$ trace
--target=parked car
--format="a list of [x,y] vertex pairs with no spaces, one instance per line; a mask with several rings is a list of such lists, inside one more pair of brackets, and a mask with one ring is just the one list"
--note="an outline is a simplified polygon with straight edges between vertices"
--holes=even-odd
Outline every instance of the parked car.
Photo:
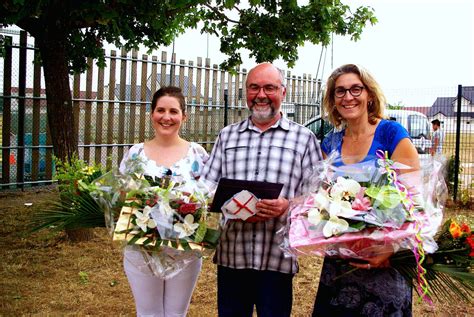
[[304,126],[311,130],[316,136],[321,142],[325,136],[334,129],[334,127],[331,123],[327,121],[322,119],[320,115],[317,115],[306,122],[305,121]]
[[[421,112],[405,110],[390,110],[385,110],[385,115],[391,120],[399,122],[402,126],[406,128],[419,154],[429,153],[431,147],[430,132],[430,124],[427,117]],[[321,141],[330,132],[334,129],[333,125],[327,121],[324,120],[318,115],[305,122],[304,126],[310,129],[317,137]]]
[[429,153],[432,144],[430,134],[431,126],[427,117],[423,113],[415,111],[407,110],[395,110],[389,109],[385,111],[385,115],[391,120],[399,122],[402,126],[406,128],[419,154]]

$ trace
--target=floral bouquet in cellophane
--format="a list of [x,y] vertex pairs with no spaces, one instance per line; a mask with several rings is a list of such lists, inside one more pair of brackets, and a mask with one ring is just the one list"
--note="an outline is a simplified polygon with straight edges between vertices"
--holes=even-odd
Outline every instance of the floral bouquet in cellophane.
[[314,173],[312,189],[308,195],[294,199],[290,207],[289,218],[282,247],[288,255],[313,255],[337,257],[337,258],[362,260],[384,253],[394,253],[404,250],[410,250],[417,266],[419,291],[426,294],[428,289],[427,283],[424,277],[423,264],[425,253],[434,253],[438,247],[434,237],[442,221],[442,211],[447,193],[442,172],[442,163],[434,160],[419,170],[414,172],[410,166],[396,163],[388,159],[388,154],[380,151],[373,159],[351,165],[335,167],[333,163],[340,158],[332,155]]
[[[426,203],[428,193],[424,192],[423,175],[420,171],[401,174],[400,171],[411,170],[409,166],[395,163],[386,158],[384,153],[379,153],[379,156],[369,161],[348,166],[334,167],[331,163],[337,158],[329,157],[315,174],[314,178],[318,180],[309,194],[294,201],[291,206],[287,245],[289,250],[301,254],[311,254],[363,259],[384,251],[391,252],[401,249],[410,249],[417,244],[415,236],[421,233],[426,248],[434,251],[436,247],[433,237],[442,220],[442,206],[438,203]],[[430,175],[429,180],[435,179]]]
[[154,247],[158,247],[162,245],[184,250],[196,249],[201,250],[215,248],[218,240],[218,230],[214,228],[211,222],[214,220],[208,212],[208,194],[197,190],[189,190],[181,184],[170,181],[171,177],[155,178],[143,176],[150,186],[130,191],[124,204],[114,230],[113,239],[117,241],[123,241],[131,245],[140,245]]
[[96,200],[105,212],[106,224],[113,236],[113,240],[121,242],[129,249],[141,251],[146,264],[145,270],[151,271],[156,275],[166,279],[172,277],[189,263],[209,250],[215,249],[219,236],[219,221],[214,214],[208,213],[208,205],[211,197],[207,186],[199,180],[189,180],[185,182],[182,177],[171,175],[166,175],[162,177],[153,177],[143,174],[142,165],[139,157],[133,157],[126,162],[126,173],[111,172],[98,179],[92,185],[96,189],[92,191]]

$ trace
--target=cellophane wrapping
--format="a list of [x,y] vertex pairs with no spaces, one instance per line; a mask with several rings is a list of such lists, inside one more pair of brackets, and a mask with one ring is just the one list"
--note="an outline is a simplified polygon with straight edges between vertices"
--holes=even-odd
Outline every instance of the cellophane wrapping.
[[125,257],[136,257],[136,252],[140,252],[142,261],[133,261],[134,265],[143,270],[165,279],[173,277],[198,257],[208,254],[216,247],[219,235],[219,215],[208,213],[209,203],[212,197],[211,192],[206,184],[198,179],[185,182],[182,178],[173,176],[153,177],[143,174],[142,165],[138,157],[133,157],[126,162],[126,173],[121,173],[116,170],[111,171],[101,177],[91,184],[94,188],[91,194],[103,209],[107,227],[112,235],[114,241],[118,241],[126,248]]
[[365,260],[370,257],[386,252],[394,253],[400,250],[417,248],[421,243],[424,252],[433,253],[438,248],[434,239],[442,220],[442,212],[447,195],[447,190],[444,181],[444,162],[430,158],[421,163],[421,169],[415,170],[409,165],[392,162],[385,153],[379,151],[376,156],[359,163],[336,167],[334,163],[341,158],[334,153],[314,170],[310,192],[293,200],[290,205],[287,227],[281,232],[285,237],[282,247],[288,256],[303,255],[313,255]]

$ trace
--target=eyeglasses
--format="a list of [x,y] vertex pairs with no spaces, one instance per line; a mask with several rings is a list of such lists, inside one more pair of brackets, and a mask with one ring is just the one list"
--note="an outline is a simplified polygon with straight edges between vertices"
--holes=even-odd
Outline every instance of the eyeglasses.
[[346,93],[348,90],[353,97],[357,97],[361,95],[362,92],[365,87],[361,86],[352,86],[351,88],[347,89],[346,89],[342,87],[337,87],[334,92],[335,96],[339,98],[343,98],[346,94]]
[[272,95],[276,93],[279,89],[280,88],[279,86],[271,85],[266,85],[262,87],[254,84],[250,84],[252,85],[247,86],[247,93],[254,94],[258,94],[262,88],[263,89],[264,93],[268,95]]

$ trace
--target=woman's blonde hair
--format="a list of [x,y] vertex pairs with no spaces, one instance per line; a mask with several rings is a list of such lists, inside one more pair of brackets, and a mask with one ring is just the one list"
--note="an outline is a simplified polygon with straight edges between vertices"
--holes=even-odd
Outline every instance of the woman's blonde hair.
[[323,101],[323,106],[329,121],[337,127],[341,125],[344,120],[343,119],[337,110],[335,104],[335,88],[336,80],[342,75],[352,73],[358,75],[369,95],[369,101],[367,106],[369,123],[374,124],[380,119],[383,117],[385,106],[385,98],[379,85],[371,74],[363,68],[354,64],[346,64],[334,70],[333,72],[329,77],[326,84],[326,89]]

